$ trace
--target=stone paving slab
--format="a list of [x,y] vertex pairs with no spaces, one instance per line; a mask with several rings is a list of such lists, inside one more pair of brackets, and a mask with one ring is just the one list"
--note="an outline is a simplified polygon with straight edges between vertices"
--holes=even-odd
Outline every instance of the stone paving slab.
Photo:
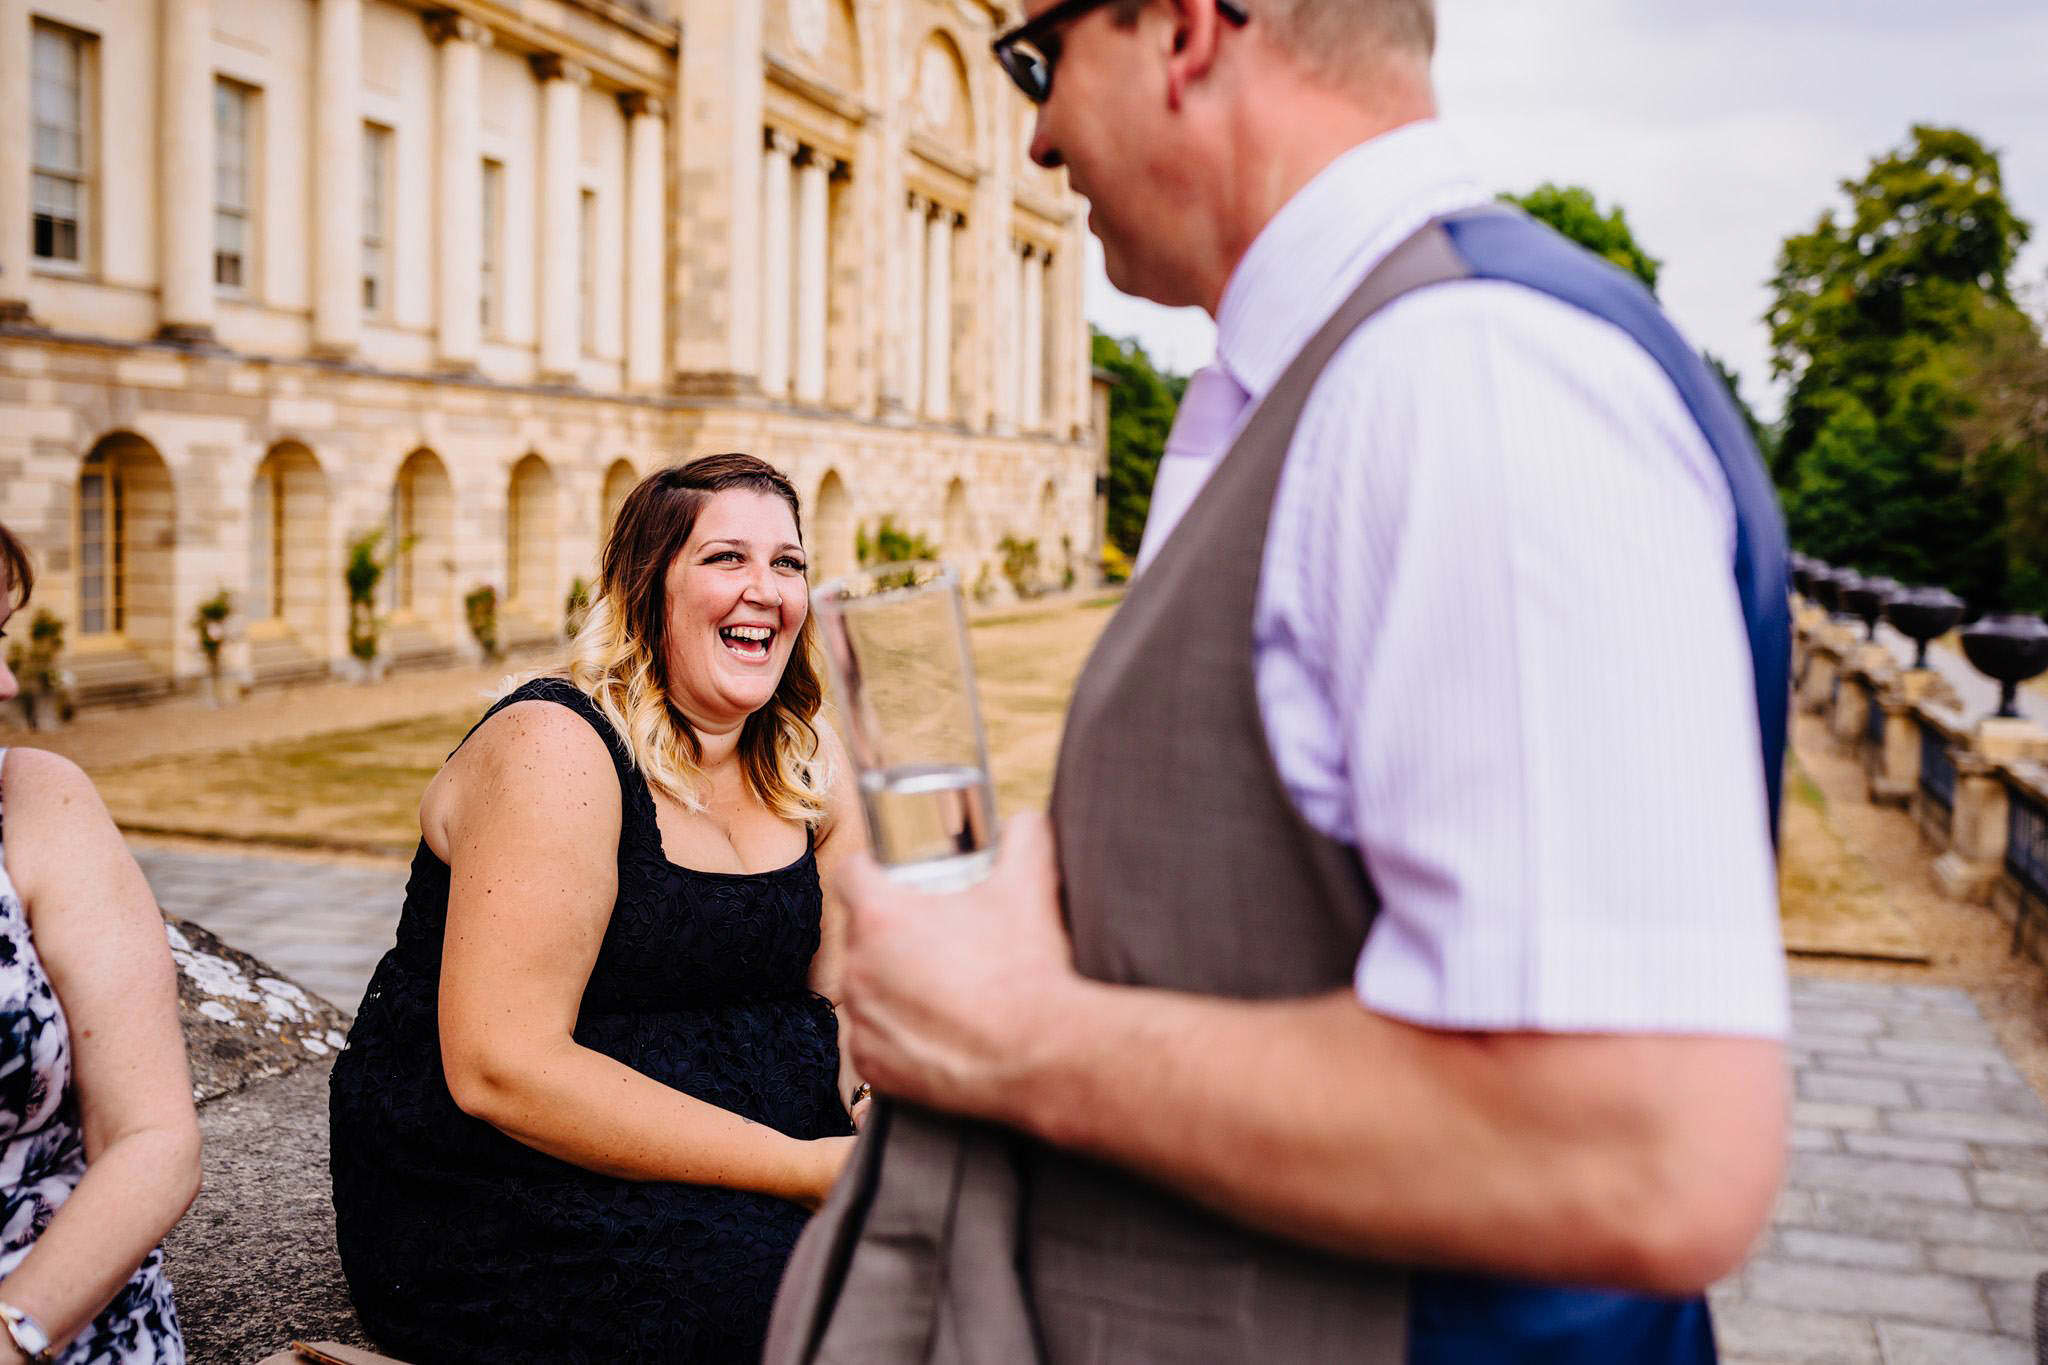
[[406,869],[398,865],[328,863],[292,856],[137,847],[133,851],[164,910],[204,926],[225,941],[262,960],[352,1016],[378,960],[392,945],[403,899]]
[[2048,1266],[2048,1110],[2021,1080],[1966,993],[1958,989],[1794,978],[1792,1055],[1796,1129],[1786,1184],[1767,1235],[1748,1264],[1712,1293],[1721,1345],[1730,1363],[1871,1362],[1875,1365],[2032,1365],[2032,1278]]
[[[2032,1277],[2048,1267],[2048,1112],[2010,1063],[1968,995],[1957,988],[1793,979],[1794,1149],[1771,1228],[1744,1269],[1716,1288],[1712,1296],[1725,1360],[1732,1365],[1790,1365],[1794,1362],[1966,1365],[2032,1362]],[[163,906],[265,960],[345,1009],[352,1009],[395,931],[406,873],[399,865],[326,864],[300,857],[143,848],[136,853]]]

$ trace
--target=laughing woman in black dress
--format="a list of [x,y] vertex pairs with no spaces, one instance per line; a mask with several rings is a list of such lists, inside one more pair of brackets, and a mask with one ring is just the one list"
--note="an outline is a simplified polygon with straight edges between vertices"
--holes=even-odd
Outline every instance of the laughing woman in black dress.
[[602,557],[600,590],[564,675],[524,684],[497,703],[430,784],[396,947],[380,962],[332,1080],[332,1165],[339,1246],[354,1300],[373,1338],[406,1360],[755,1360],[777,1285],[808,1210],[821,1202],[853,1146],[833,1006],[836,918],[821,895],[821,875],[861,837],[821,737],[797,496],[783,475],[754,458],[729,454],[649,476],[625,501]]

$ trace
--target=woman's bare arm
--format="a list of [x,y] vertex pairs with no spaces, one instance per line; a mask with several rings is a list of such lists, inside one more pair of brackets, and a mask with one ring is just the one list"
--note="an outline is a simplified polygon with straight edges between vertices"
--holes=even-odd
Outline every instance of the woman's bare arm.
[[574,1041],[572,1030],[616,897],[616,854],[621,824],[620,792],[609,750],[587,723],[562,706],[536,701],[510,706],[482,726],[437,779],[422,807],[422,824],[452,868],[439,1000],[442,1062],[452,1096],[462,1109],[528,1146],[582,1167],[619,1178],[708,1184],[758,1191],[811,1205],[821,1200],[845,1154],[833,1144],[801,1141],[679,1092]]
[[177,1009],[175,975],[159,910],[141,873],[88,778],[67,759],[37,750],[12,749],[0,770],[8,869],[27,911],[36,948],[68,1020],[74,1076],[87,1158],[87,1173],[18,1267],[0,1285],[0,1297],[34,1316],[58,1344],[70,1340],[103,1309],[192,1202],[200,1182],[200,1141]]

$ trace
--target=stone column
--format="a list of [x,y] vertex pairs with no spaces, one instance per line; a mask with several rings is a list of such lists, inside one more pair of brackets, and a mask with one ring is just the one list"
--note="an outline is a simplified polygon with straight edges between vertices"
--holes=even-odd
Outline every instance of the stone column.
[[1046,343],[1045,294],[1047,256],[1040,248],[1026,246],[1022,262],[1021,312],[1023,317],[1022,340],[1018,362],[1019,381],[1022,391],[1021,424],[1024,431],[1037,432],[1045,426],[1045,377]]
[[479,136],[481,50],[490,43],[490,33],[477,22],[445,10],[426,15],[427,30],[439,46],[437,205],[437,361],[444,369],[473,370],[478,357],[480,342],[481,199],[482,187]]
[[763,196],[760,183],[765,81],[764,0],[693,0],[670,9],[684,11],[689,38],[682,43],[674,93],[676,201],[672,208],[668,258],[675,272],[670,326],[678,391],[721,398],[754,391],[762,347],[760,328]]
[[1934,862],[1934,873],[1944,892],[1955,899],[1985,904],[2002,873],[2008,832],[2008,794],[1996,761],[1974,750],[1953,749],[1956,783],[1949,849]]
[[636,91],[620,95],[620,104],[629,121],[627,181],[628,187],[626,287],[626,377],[628,388],[643,391],[660,386],[664,358],[662,330],[665,297],[663,238],[663,208],[665,196],[664,111],[660,100]]
[[925,315],[924,298],[926,279],[925,254],[929,203],[913,191],[907,197],[903,249],[905,285],[896,306],[902,311],[899,338],[902,347],[900,365],[906,410],[912,413],[922,412],[924,404]]
[[826,391],[829,194],[830,159],[811,149],[803,149],[797,160],[795,284],[796,294],[796,357],[795,396],[798,401],[814,404],[822,402]]
[[0,323],[19,323],[29,320],[28,293],[33,248],[31,234],[31,26],[27,0],[0,0],[0,205],[10,206],[0,217]]
[[539,339],[539,370],[544,377],[567,381],[575,376],[582,351],[579,278],[580,250],[580,196],[577,172],[580,156],[579,108],[583,89],[590,77],[582,68],[551,53],[532,57],[533,71],[542,84]]
[[792,272],[792,159],[799,149],[796,141],[785,133],[769,131],[762,156],[761,335],[760,382],[763,392],[774,398],[788,398],[791,378]]
[[1913,698],[1901,679],[1886,688],[1870,702],[1884,712],[1883,738],[1880,750],[1873,756],[1867,779],[1867,795],[1874,804],[1908,807],[1918,788],[1922,738],[1913,707]]
[[362,159],[364,135],[360,113],[361,0],[318,0],[314,105],[315,137],[315,208],[313,346],[326,355],[348,355],[360,341],[362,286]]
[[1085,242],[1086,226],[1084,217],[1072,226],[1067,246],[1061,255],[1065,264],[1058,314],[1066,341],[1068,359],[1065,371],[1068,393],[1066,434],[1083,437],[1093,424],[1093,347],[1085,310]]
[[953,417],[952,372],[952,234],[962,219],[953,211],[940,205],[927,222],[925,351],[924,372],[924,414],[937,421]]
[[1022,271],[1022,246],[1013,239],[1006,239],[998,262],[997,285],[998,308],[997,335],[993,373],[995,389],[996,427],[999,434],[1014,435],[1020,427],[1022,388],[1020,372],[1023,330]]
[[167,340],[202,344],[212,341],[215,313],[215,290],[212,265],[212,196],[215,168],[211,44],[211,0],[161,0],[160,74],[158,126],[160,335]]

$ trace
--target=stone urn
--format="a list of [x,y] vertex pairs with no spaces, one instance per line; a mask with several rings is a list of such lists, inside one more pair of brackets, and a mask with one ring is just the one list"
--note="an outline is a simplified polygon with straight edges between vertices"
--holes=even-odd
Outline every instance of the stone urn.
[[1882,617],[1886,598],[1899,587],[1894,580],[1851,575],[1838,587],[1838,600],[1842,611],[1863,622],[1866,628],[1866,640],[1874,640],[1875,626]]
[[1927,645],[1953,629],[1962,619],[1965,609],[1962,599],[1945,589],[1937,587],[1905,588],[1890,598],[1884,606],[1884,616],[1894,628],[1916,643],[1917,649],[1914,668],[1925,670]]
[[2039,618],[2016,613],[1990,615],[1964,630],[1962,637],[1964,652],[1972,665],[1982,674],[2001,684],[2000,718],[2018,718],[2017,687],[2048,670],[2048,623]]

